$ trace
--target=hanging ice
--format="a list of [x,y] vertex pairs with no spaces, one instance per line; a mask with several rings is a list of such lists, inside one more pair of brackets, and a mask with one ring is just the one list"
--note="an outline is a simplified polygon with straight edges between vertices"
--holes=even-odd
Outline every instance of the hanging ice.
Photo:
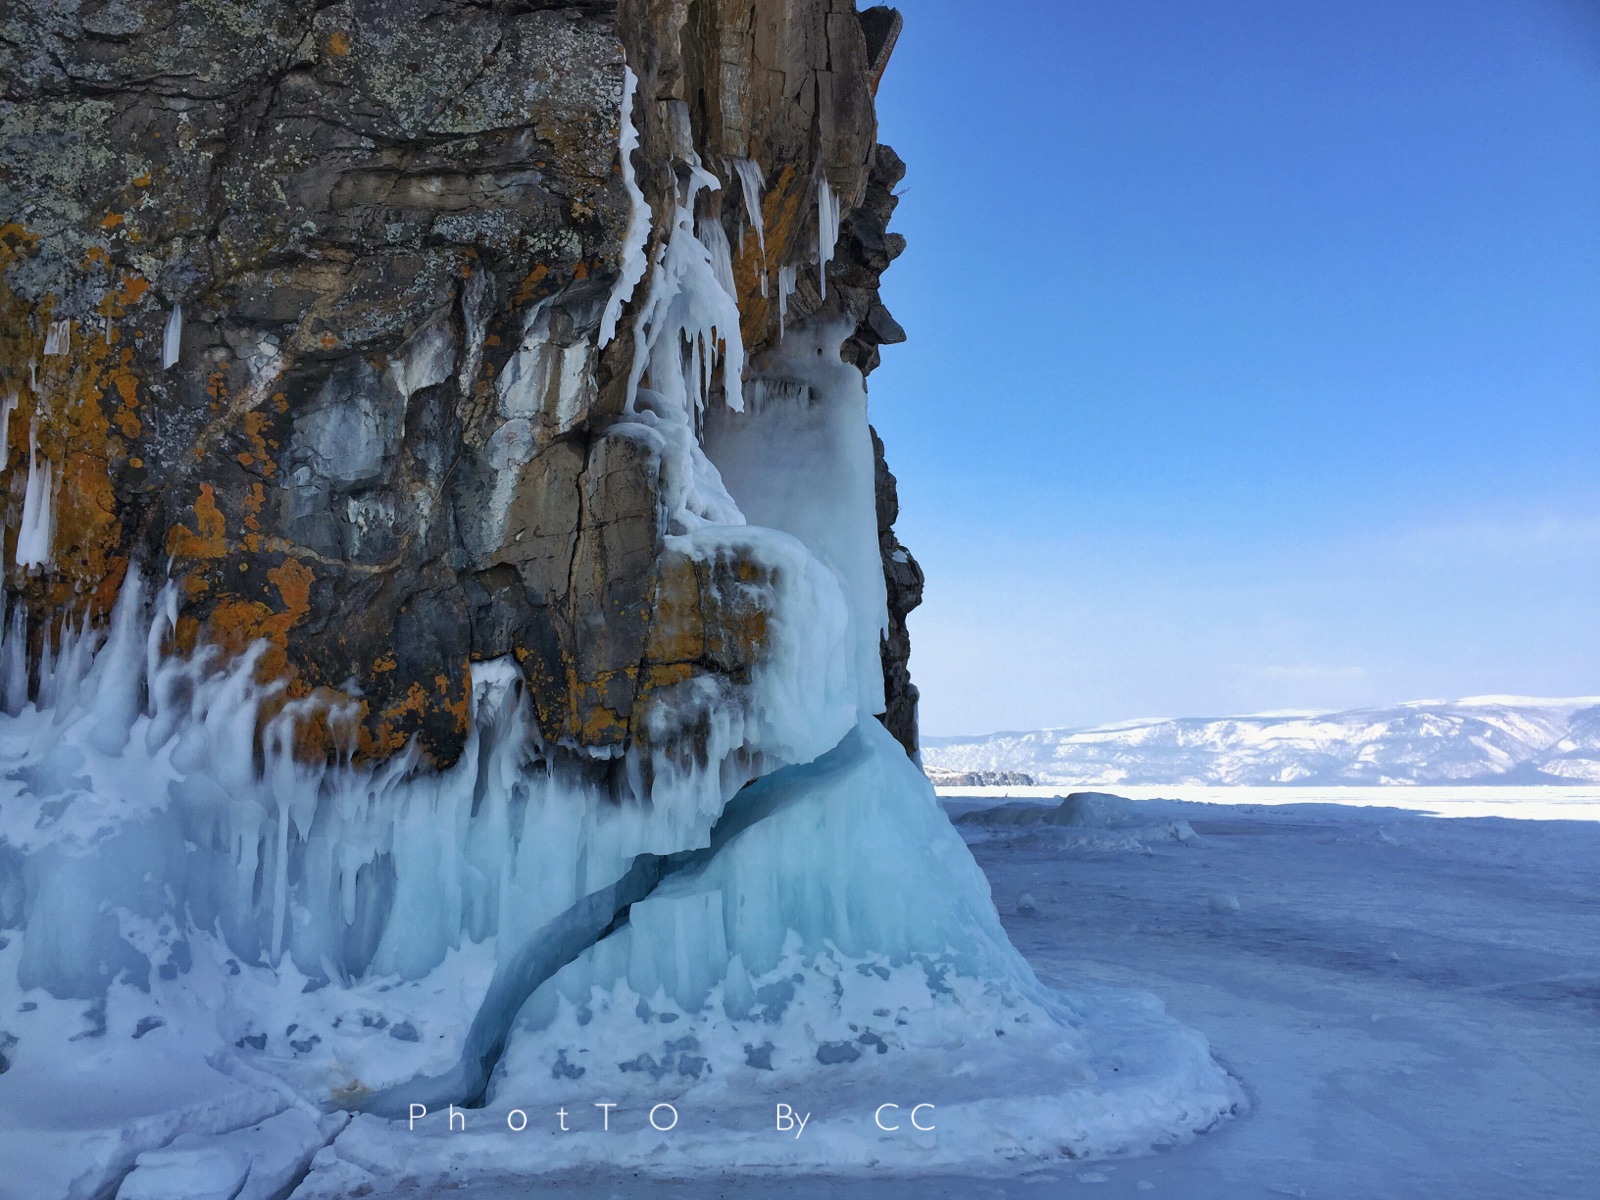
[[819,289],[822,297],[826,299],[826,270],[834,255],[840,226],[840,202],[825,177],[819,180],[818,191],[818,233],[817,256],[819,275]]
[[597,344],[602,349],[612,340],[624,305],[630,300],[648,265],[645,251],[651,224],[650,209],[636,180],[632,155],[639,145],[639,137],[632,120],[632,111],[637,85],[637,78],[631,68],[625,66],[620,118],[619,158],[623,182],[630,201],[630,214],[623,241],[619,273],[604,310]]
[[41,459],[37,453],[36,428],[30,427],[29,441],[28,476],[25,488],[23,508],[17,535],[16,558],[17,564],[27,569],[42,567],[51,563],[54,526],[53,504],[54,494],[54,465],[48,457]]
[[750,158],[740,157],[730,160],[732,169],[740,182],[744,204],[745,220],[740,226],[740,248],[742,253],[745,225],[752,227],[756,234],[761,261],[759,288],[760,296],[767,297],[769,289],[767,260],[764,237],[764,220],[762,208],[762,195],[765,185],[764,176],[759,164]]
[[765,269],[764,220],[762,206],[762,196],[765,185],[763,173],[758,163],[748,157],[739,157],[731,160],[732,167],[740,183],[746,219],[755,232]]
[[18,395],[12,391],[0,405],[0,471],[4,470],[9,464],[9,425],[12,412],[18,407]]
[[763,356],[759,373],[748,382],[744,412],[715,409],[707,415],[705,449],[748,522],[791,533],[839,575],[851,610],[851,628],[862,712],[881,712],[884,702],[879,640],[887,629],[887,602],[875,507],[875,465],[868,423],[866,389],[859,369],[840,360],[840,348],[853,327],[847,318],[792,326],[778,347]]
[[[669,237],[656,254],[648,295],[635,320],[633,362],[629,381],[627,409],[632,420],[616,427],[616,432],[644,440],[662,457],[661,486],[670,529],[677,533],[689,532],[705,523],[743,525],[744,519],[700,446],[698,428],[716,382],[720,379],[722,402],[731,409],[742,410],[743,347],[739,311],[734,296],[719,278],[717,257],[696,233],[693,211],[700,190],[720,187],[719,181],[695,161],[681,190]],[[648,372],[649,387],[640,386]]]
[[71,321],[66,319],[50,322],[43,349],[44,356],[64,356],[70,353],[70,337]]
[[0,647],[0,706],[6,714],[15,716],[28,703],[27,614],[25,607],[19,603],[11,612],[9,628],[5,625],[4,604],[0,602],[0,628],[4,633],[4,645]]
[[696,229],[698,238],[708,251],[714,275],[725,291],[737,301],[737,291],[733,274],[731,251],[724,228],[719,220],[711,217],[703,217],[697,222]]
[[778,295],[780,338],[784,335],[786,328],[787,306],[788,298],[796,291],[797,277],[796,267],[789,265],[781,265],[778,271]]
[[162,357],[162,370],[169,369],[179,361],[183,323],[183,312],[181,303],[174,303],[164,327]]

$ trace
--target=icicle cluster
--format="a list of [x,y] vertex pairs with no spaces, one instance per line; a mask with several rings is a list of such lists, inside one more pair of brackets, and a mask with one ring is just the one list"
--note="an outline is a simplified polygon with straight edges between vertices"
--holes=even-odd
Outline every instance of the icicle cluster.
[[51,564],[54,529],[54,464],[47,458],[41,459],[37,451],[37,427],[30,426],[27,482],[25,487],[23,507],[16,542],[16,562],[26,569],[37,569]]
[[827,267],[834,255],[840,226],[841,211],[839,198],[835,195],[826,177],[819,180],[818,189],[818,228],[817,259],[819,275],[819,289],[822,297],[826,299],[826,279]]
[[742,157],[729,160],[733,171],[740,184],[744,206],[744,219],[739,230],[741,253],[743,249],[746,226],[754,229],[761,259],[760,294],[765,298],[768,294],[768,269],[764,233],[764,220],[762,206],[762,196],[765,185],[764,175],[758,163],[749,158]]

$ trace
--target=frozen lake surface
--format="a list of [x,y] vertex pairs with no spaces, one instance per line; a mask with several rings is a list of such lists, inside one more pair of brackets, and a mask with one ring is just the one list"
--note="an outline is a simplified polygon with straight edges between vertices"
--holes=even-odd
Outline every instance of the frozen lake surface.
[[[1235,789],[1228,804],[1159,805],[1149,828],[965,827],[1012,938],[1046,982],[1065,989],[1104,983],[1157,993],[1173,1015],[1208,1035],[1215,1053],[1245,1084],[1252,1111],[1183,1148],[1150,1157],[1062,1165],[1012,1178],[703,1178],[673,1183],[629,1178],[485,1183],[446,1193],[481,1200],[550,1196],[615,1197],[1034,1197],[1069,1195],[1186,1200],[1379,1197],[1526,1200],[1600,1195],[1600,1145],[1593,1120],[1600,1101],[1600,824],[1592,806],[1553,788],[1431,797],[1463,789],[1394,788],[1335,804],[1261,803]],[[1426,817],[1424,799],[1437,811],[1470,812],[1477,803],[1544,815],[1551,805],[1588,820]],[[969,792],[945,800],[957,815],[995,800]]]

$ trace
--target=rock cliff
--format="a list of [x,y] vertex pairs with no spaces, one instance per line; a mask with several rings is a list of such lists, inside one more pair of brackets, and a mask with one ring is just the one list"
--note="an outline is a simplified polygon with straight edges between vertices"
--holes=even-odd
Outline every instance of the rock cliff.
[[[680,703],[687,686],[738,691],[768,652],[771,599],[759,566],[736,553],[699,561],[670,541],[695,520],[640,388],[661,388],[659,304],[673,230],[687,219],[736,301],[743,360],[726,343],[673,346],[704,386],[697,422],[739,393],[783,377],[784,332],[842,324],[840,357],[866,374],[903,332],[878,299],[878,276],[904,246],[887,228],[903,164],[876,140],[872,95],[898,30],[898,14],[835,0],[583,0],[534,4],[445,0],[24,0],[0,14],[0,373],[5,583],[13,631],[25,631],[36,693],[65,621],[103,623],[131,570],[179,582],[182,602],[169,649],[237,655],[264,640],[257,679],[283,685],[261,716],[288,709],[301,759],[381,759],[415,743],[441,767],[456,760],[470,731],[470,663],[511,655],[520,665],[546,754],[611,772],[640,744],[703,756],[705,707]],[[891,616],[881,642],[885,723],[914,752],[916,716],[903,614],[920,599],[921,573],[893,536],[894,485],[876,439],[879,539]]]

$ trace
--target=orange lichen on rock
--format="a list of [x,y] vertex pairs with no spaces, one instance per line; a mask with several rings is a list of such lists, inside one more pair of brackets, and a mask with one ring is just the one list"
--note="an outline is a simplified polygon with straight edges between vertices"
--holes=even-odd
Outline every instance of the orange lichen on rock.
[[202,483],[193,507],[196,527],[192,531],[184,525],[175,525],[168,531],[167,552],[177,559],[219,559],[227,553],[226,522],[216,502],[215,490],[210,483]]
[[249,467],[257,465],[264,476],[271,477],[277,469],[270,452],[277,448],[277,442],[268,439],[265,434],[271,423],[271,416],[257,408],[244,413],[241,424],[243,433],[251,445],[251,450],[240,454],[238,458],[242,465]]
[[522,307],[534,299],[543,295],[544,290],[540,286],[549,274],[548,264],[538,263],[522,281],[512,298],[511,305],[513,309]]
[[[48,295],[35,304],[13,292],[5,276],[11,267],[38,248],[39,238],[17,224],[0,227],[0,391],[18,396],[19,407],[9,424],[14,451],[7,454],[7,468],[14,480],[27,469],[30,443],[41,458],[54,463],[58,487],[54,497],[52,561],[45,570],[11,580],[40,617],[78,598],[87,599],[96,615],[113,602],[127,566],[112,476],[113,463],[126,462],[130,425],[120,420],[113,429],[110,397],[127,395],[126,358],[109,339],[93,335],[76,322],[64,354],[42,355],[45,331],[55,318],[55,299]],[[126,312],[120,300],[100,306],[107,321]],[[103,254],[85,256],[95,271],[104,265]],[[8,514],[7,525],[15,529],[17,514]]]
[[285,608],[274,620],[281,620],[281,625],[275,625],[268,634],[277,640],[286,635],[289,629],[310,611],[310,588],[316,577],[311,569],[295,559],[287,558],[280,565],[267,571],[267,577],[277,587]]

